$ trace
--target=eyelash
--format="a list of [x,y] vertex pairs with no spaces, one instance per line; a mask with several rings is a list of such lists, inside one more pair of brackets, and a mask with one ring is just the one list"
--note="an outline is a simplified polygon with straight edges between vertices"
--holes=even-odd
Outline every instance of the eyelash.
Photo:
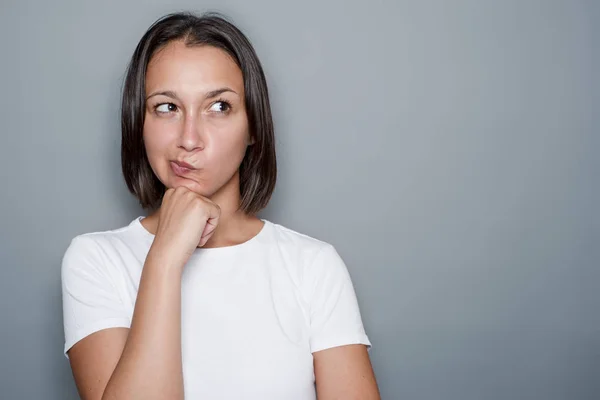
[[220,113],[224,113],[225,114],[231,111],[232,107],[231,103],[230,103],[224,99],[218,99],[213,105],[217,103],[222,103],[224,104],[226,109],[225,111],[221,111]]
[[[211,107],[215,104],[219,103],[223,103],[224,104],[226,109],[225,111],[218,112],[216,113],[222,114],[226,114],[230,111],[231,111],[232,107],[230,103],[224,99],[218,99],[218,100],[214,102],[211,106]],[[160,112],[156,109],[161,106],[166,104],[167,105],[172,105],[176,107],[178,106],[173,103],[165,102],[167,103],[159,103],[157,104],[153,107],[155,114],[159,115],[164,114],[168,114],[165,112]]]

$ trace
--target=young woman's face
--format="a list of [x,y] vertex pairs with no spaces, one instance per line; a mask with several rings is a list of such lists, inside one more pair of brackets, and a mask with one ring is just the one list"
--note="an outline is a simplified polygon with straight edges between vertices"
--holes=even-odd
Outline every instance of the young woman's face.
[[169,44],[154,55],[147,68],[145,87],[146,93],[146,105],[143,135],[148,159],[155,174],[167,188],[183,186],[206,197],[212,196],[228,183],[237,181],[231,178],[239,177],[239,167],[250,142],[247,117],[244,101],[244,85],[241,71],[228,54],[218,48],[207,46],[188,47],[181,40]]

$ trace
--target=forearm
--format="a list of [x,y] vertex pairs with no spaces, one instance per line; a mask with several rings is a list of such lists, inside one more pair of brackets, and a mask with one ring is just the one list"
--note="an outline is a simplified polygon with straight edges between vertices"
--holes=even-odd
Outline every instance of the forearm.
[[161,254],[160,250],[151,249],[144,265],[129,333],[122,355],[105,389],[103,399],[183,399],[183,385],[181,349],[181,266],[177,265]]

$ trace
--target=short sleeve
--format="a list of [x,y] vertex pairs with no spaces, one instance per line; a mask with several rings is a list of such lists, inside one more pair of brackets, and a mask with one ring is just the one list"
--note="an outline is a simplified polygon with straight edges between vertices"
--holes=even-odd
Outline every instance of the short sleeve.
[[101,249],[92,237],[78,236],[72,240],[62,259],[61,276],[63,308],[63,317],[65,340],[64,353],[68,357],[67,352],[74,344],[93,333],[110,327],[130,327],[130,317],[126,311],[106,268]]
[[322,350],[343,345],[356,344],[363,344],[370,348],[371,344],[364,329],[355,292],[351,278],[344,262],[332,245],[326,244],[317,254],[308,271],[310,286],[309,302],[310,306],[310,346],[313,353]]

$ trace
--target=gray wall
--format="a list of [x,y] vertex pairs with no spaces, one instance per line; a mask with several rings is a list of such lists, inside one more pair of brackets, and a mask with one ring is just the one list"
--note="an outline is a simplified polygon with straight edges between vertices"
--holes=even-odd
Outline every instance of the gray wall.
[[127,60],[147,26],[163,13],[184,9],[217,9],[229,14],[254,42],[270,82],[277,130],[280,179],[271,205],[261,216],[335,244],[348,265],[357,290],[366,328],[373,342],[372,357],[384,399],[600,399],[600,327],[599,152],[598,1],[446,1],[210,1],[2,1],[0,23],[0,120],[1,124],[0,169],[2,176],[0,257],[0,397],[4,399],[73,399],[77,396],[63,348],[59,262],[71,238],[79,233],[120,227],[142,213],[124,187],[119,168],[119,91]]

